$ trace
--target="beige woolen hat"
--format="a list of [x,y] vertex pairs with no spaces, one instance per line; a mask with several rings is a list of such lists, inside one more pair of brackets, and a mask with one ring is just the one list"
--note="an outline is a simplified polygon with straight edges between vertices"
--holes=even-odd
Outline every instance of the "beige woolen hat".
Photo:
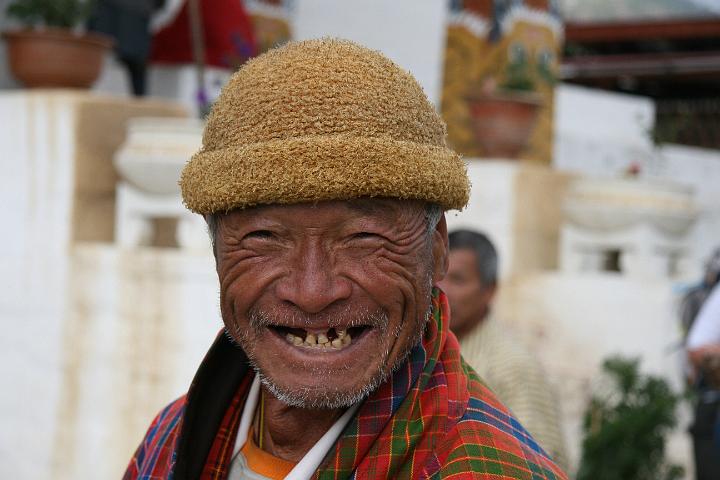
[[446,145],[446,127],[414,78],[383,55],[348,41],[331,39],[289,43],[251,60],[232,76],[209,115],[201,150],[195,154],[183,170],[180,183],[184,202],[189,209],[202,215],[263,204],[282,204],[367,197],[382,197],[423,200],[439,204],[445,209],[461,209],[466,205],[469,195],[469,182],[464,164],[458,155]]

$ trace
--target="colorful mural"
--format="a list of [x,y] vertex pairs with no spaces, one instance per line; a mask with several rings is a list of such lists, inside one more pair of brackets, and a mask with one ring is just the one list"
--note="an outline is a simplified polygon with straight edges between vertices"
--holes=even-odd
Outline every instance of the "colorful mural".
[[547,164],[551,162],[552,144],[553,92],[559,66],[558,59],[562,42],[562,26],[554,0],[458,0],[452,2],[448,23],[441,111],[448,125],[448,137],[451,144],[466,157],[505,158],[521,158]]

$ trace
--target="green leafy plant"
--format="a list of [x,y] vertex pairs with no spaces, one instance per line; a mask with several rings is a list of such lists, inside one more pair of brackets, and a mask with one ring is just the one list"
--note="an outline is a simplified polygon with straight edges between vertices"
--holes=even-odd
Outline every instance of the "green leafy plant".
[[513,91],[531,92],[536,90],[536,82],[533,76],[532,69],[528,58],[528,54],[525,48],[522,44],[517,43],[510,46],[509,61],[503,75],[502,81],[499,86],[500,90]]
[[554,66],[556,61],[554,52],[548,49],[544,49],[536,53],[532,60],[526,46],[521,43],[512,43],[508,50],[508,62],[501,76],[499,88],[507,92],[537,92],[539,84],[554,86],[557,80]]
[[676,406],[681,399],[662,378],[640,374],[638,360],[613,357],[606,360],[603,365],[604,374],[610,380],[608,392],[593,395],[584,419],[584,435],[580,468],[576,480],[673,480],[682,478],[683,468],[677,465],[668,465],[665,460],[665,436],[676,424]]
[[529,68],[522,64],[512,63],[508,65],[503,82],[500,85],[500,89],[508,91],[514,91],[533,92],[536,88],[535,82],[529,72]]
[[15,0],[8,5],[6,12],[8,16],[17,20],[27,27],[45,26],[71,29],[84,23],[90,14],[93,6],[94,0]]

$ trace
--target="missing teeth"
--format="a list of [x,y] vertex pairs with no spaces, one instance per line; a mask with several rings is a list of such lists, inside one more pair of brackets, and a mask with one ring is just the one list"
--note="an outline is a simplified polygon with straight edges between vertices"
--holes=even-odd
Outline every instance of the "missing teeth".
[[[295,346],[302,346],[317,349],[323,349],[340,350],[352,344],[352,336],[347,329],[337,329],[331,328],[322,332],[315,334],[299,328],[293,328],[291,329],[282,329],[286,331],[285,336],[286,341]],[[356,335],[367,327],[354,327],[353,330],[356,330]]]

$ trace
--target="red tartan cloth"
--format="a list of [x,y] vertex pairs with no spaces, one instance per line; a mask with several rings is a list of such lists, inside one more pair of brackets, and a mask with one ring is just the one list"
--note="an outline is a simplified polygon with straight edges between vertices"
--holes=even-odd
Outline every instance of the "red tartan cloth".
[[[449,311],[445,295],[436,289],[433,296],[434,314],[428,325],[423,342],[414,349],[407,363],[363,403],[313,478],[318,479],[415,478],[567,480],[566,476],[546,455],[529,434],[462,360],[457,340],[448,330]],[[225,479],[228,471],[242,407],[254,374],[247,368],[223,412],[222,419],[211,439],[207,455],[203,456],[197,475],[188,474],[184,457],[203,448],[184,436],[195,427],[182,425],[184,418],[196,425],[205,417],[190,413],[192,405],[183,397],[162,411],[153,423],[128,467],[124,479],[196,478]],[[229,342],[222,334],[213,348],[226,348],[223,342]],[[201,386],[204,380],[196,378],[193,387]],[[212,348],[204,363],[211,362]],[[189,452],[182,442],[194,446]]]
[[[252,24],[240,0],[200,0],[205,47],[205,63],[209,65],[226,68],[235,68],[243,62],[257,53]],[[155,34],[152,42],[151,61],[155,63],[192,63],[193,59],[188,5],[186,1],[173,21]]]

